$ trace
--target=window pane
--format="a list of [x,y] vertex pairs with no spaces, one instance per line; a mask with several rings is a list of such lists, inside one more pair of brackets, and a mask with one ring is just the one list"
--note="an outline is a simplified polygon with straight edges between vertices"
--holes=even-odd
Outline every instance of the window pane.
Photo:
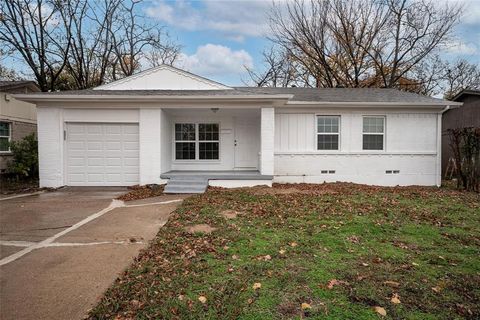
[[217,142],[200,142],[199,145],[199,159],[204,160],[218,160],[219,158],[219,143]]
[[0,137],[0,151],[9,151],[9,147],[8,138],[4,137]]
[[383,135],[363,135],[363,150],[383,150]]
[[195,139],[195,124],[175,124],[175,139],[178,141],[194,141]]
[[384,131],[384,118],[382,117],[364,117],[363,120],[363,132],[366,133],[383,133]]
[[337,135],[318,135],[317,148],[319,150],[338,150],[339,148],[338,144],[339,136]]
[[202,141],[212,141],[219,140],[219,125],[217,124],[199,124],[199,140]]
[[175,155],[177,160],[194,160],[195,158],[195,143],[193,142],[179,142],[175,143]]
[[338,133],[339,131],[339,117],[337,116],[321,116],[317,117],[317,132],[320,133]]
[[6,122],[0,122],[0,136],[7,136],[7,138],[10,134],[10,129],[9,131],[10,125],[10,123]]

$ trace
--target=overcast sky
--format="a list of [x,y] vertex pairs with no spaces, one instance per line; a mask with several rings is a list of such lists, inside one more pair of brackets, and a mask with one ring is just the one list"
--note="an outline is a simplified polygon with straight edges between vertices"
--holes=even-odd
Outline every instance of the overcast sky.
[[[270,44],[264,37],[269,30],[266,16],[272,2],[268,0],[215,1],[207,0],[185,1],[149,0],[144,5],[145,14],[166,26],[171,36],[184,46],[182,58],[179,66],[198,74],[229,85],[242,85],[242,79],[248,80],[245,70],[244,65],[255,68],[261,68],[261,51]],[[438,0],[443,1],[461,2],[465,7],[465,15],[456,29],[457,39],[451,43],[451,47],[445,50],[442,56],[449,59],[464,58],[475,63],[480,63],[480,0]]]

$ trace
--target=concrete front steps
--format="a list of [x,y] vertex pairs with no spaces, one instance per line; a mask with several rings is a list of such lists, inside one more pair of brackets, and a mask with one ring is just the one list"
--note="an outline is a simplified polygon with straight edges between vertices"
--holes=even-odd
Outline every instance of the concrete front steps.
[[228,170],[224,171],[171,171],[161,174],[161,179],[168,179],[167,185],[165,186],[164,193],[182,193],[186,194],[195,193],[204,193],[208,187],[210,180],[217,182],[217,186],[233,188],[231,187],[241,187],[266,184],[271,186],[273,176],[263,175],[257,170],[245,170],[241,171]]
[[165,185],[164,193],[181,194],[187,194],[204,193],[208,186],[208,179],[201,177],[187,176],[181,177],[183,176],[177,176],[169,179],[166,186]]

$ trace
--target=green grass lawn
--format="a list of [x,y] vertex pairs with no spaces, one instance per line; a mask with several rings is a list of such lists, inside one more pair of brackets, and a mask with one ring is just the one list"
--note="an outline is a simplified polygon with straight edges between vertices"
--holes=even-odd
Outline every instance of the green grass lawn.
[[[397,188],[369,187],[351,184],[325,184],[320,185],[277,185],[272,188],[256,188],[232,190],[213,189],[202,195],[190,197],[177,209],[152,243],[106,293],[102,300],[90,313],[91,319],[302,319],[372,319],[381,318],[404,319],[480,319],[480,195],[447,189],[413,187]],[[186,232],[185,226],[207,224],[217,229],[210,234]],[[221,214],[228,209],[238,212],[237,218],[227,219]]]

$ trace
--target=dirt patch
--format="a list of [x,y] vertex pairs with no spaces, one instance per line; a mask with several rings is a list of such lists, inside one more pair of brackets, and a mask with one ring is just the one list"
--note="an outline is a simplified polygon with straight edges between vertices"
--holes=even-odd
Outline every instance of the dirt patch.
[[218,228],[211,227],[210,225],[206,224],[196,224],[198,225],[194,225],[186,227],[185,226],[185,230],[190,233],[203,233],[210,234]]
[[233,210],[225,210],[220,213],[220,214],[227,219],[233,219],[237,218],[238,215],[241,215],[245,213]]
[[36,192],[45,189],[39,187],[39,181],[34,179],[32,180],[18,180],[3,173],[0,177],[0,194],[5,195],[19,194]]
[[162,195],[163,195],[164,185],[149,184],[151,185],[145,185],[143,186],[137,185],[129,187],[129,192],[118,197],[118,200],[126,201],[130,201],[144,199],[152,197],[156,197]]

